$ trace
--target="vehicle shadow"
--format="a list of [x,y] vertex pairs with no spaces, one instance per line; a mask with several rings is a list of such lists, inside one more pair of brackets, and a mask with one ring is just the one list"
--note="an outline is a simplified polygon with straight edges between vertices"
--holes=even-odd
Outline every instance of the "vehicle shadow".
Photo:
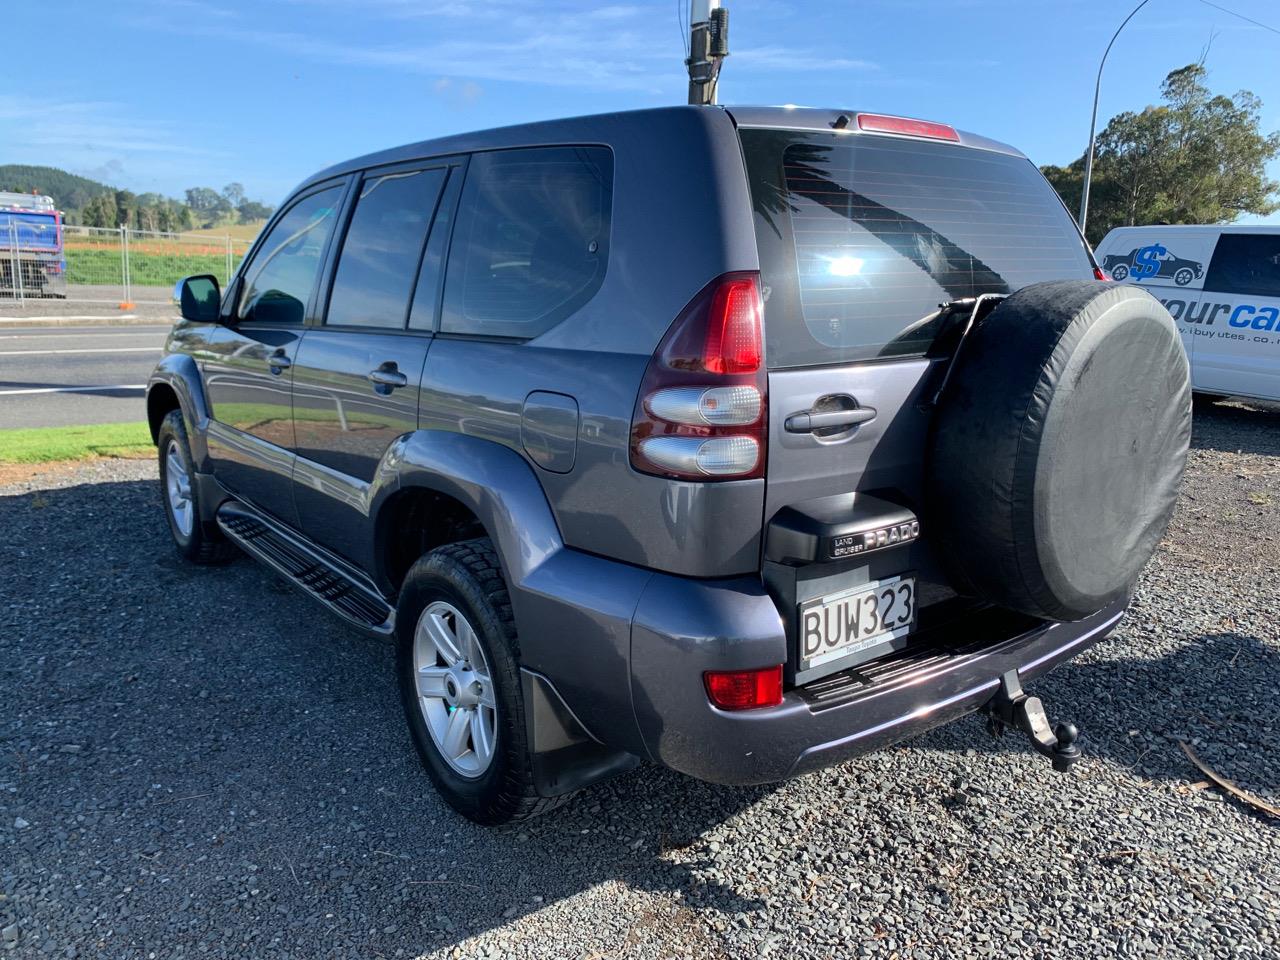
[[1193,417],[1192,448],[1213,450],[1226,453],[1242,452],[1266,456],[1280,456],[1280,404],[1265,401],[1234,398],[1217,402],[1197,401]]
[[[41,924],[76,905],[82,940],[57,947],[83,947],[104,939],[112,956],[143,956],[159,941],[175,951],[241,943],[249,956],[269,946],[308,957],[321,937],[336,955],[413,956],[452,945],[604,884],[674,896],[686,909],[750,913],[765,909],[749,883],[720,880],[705,834],[750,810],[775,806],[774,787],[720,788],[647,766],[584,792],[556,811],[532,822],[487,830],[463,820],[439,800],[417,761],[402,720],[390,644],[357,635],[246,558],[225,567],[196,568],[181,561],[169,542],[153,480],[82,485],[0,498],[0,659],[0,702],[12,705],[0,721],[0,789],[9,784],[4,816],[29,822],[23,832],[0,831],[1,918]],[[1033,685],[1054,718],[1080,723],[1087,753],[1147,779],[1198,780],[1176,742],[1199,737],[1201,756],[1232,777],[1232,753],[1250,753],[1258,791],[1275,790],[1280,774],[1267,733],[1275,719],[1257,715],[1280,687],[1280,654],[1249,634],[1219,631],[1151,659],[1112,655],[1106,643]],[[956,754],[1029,752],[1020,737],[988,740],[974,717],[921,737],[913,746]],[[877,777],[875,757],[852,761]]]

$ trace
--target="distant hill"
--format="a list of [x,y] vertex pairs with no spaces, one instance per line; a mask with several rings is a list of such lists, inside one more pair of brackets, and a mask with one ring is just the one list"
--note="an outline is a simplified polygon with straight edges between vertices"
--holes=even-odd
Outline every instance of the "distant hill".
[[34,191],[53,198],[58,208],[72,215],[72,219],[79,222],[81,210],[95,197],[115,192],[115,188],[91,179],[73,174],[57,168],[43,166],[8,164],[0,166],[0,190],[28,193]]

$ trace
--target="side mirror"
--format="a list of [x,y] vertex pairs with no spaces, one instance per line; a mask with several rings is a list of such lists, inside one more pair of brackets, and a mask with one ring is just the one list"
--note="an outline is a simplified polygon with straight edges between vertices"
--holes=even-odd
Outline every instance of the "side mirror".
[[219,317],[221,296],[217,278],[211,275],[196,275],[183,278],[177,285],[174,292],[174,301],[180,305],[180,313],[183,320],[200,323],[216,323]]

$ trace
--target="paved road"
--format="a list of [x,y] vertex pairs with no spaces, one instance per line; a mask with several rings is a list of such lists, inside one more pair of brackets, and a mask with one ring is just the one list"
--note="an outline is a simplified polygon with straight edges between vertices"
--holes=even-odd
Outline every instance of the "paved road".
[[10,318],[31,318],[46,322],[51,319],[77,319],[86,317],[119,320],[127,316],[167,323],[174,314],[171,287],[134,287],[131,297],[132,306],[126,312],[119,308],[124,295],[120,285],[102,285],[96,286],[78,285],[72,288],[71,299],[25,299],[21,302],[8,297],[0,297],[0,325]]
[[143,401],[145,383],[159,356],[169,329],[168,325],[27,327],[0,323],[0,428],[56,426],[145,420]]

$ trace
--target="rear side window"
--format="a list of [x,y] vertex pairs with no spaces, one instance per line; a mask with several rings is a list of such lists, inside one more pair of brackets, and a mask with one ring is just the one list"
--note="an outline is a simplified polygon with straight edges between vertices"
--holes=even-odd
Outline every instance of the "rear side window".
[[747,129],[741,133],[749,173],[766,298],[766,340],[769,367],[793,367],[925,354],[937,333],[934,319],[939,304],[985,293],[1008,293],[1036,281],[1092,277],[1092,266],[1082,239],[1052,188],[1028,159],[947,144],[878,137]]
[[1216,292],[1268,297],[1280,297],[1280,234],[1224,234],[1220,236],[1206,276],[1204,288]]
[[447,266],[441,332],[519,338],[531,338],[551,328],[590,300],[601,284],[607,263],[612,195],[612,154],[604,147],[547,147],[475,154],[470,161],[460,202]]
[[344,240],[330,296],[326,324],[403,329],[424,243],[445,175],[443,168],[368,175],[363,181],[352,218]]

